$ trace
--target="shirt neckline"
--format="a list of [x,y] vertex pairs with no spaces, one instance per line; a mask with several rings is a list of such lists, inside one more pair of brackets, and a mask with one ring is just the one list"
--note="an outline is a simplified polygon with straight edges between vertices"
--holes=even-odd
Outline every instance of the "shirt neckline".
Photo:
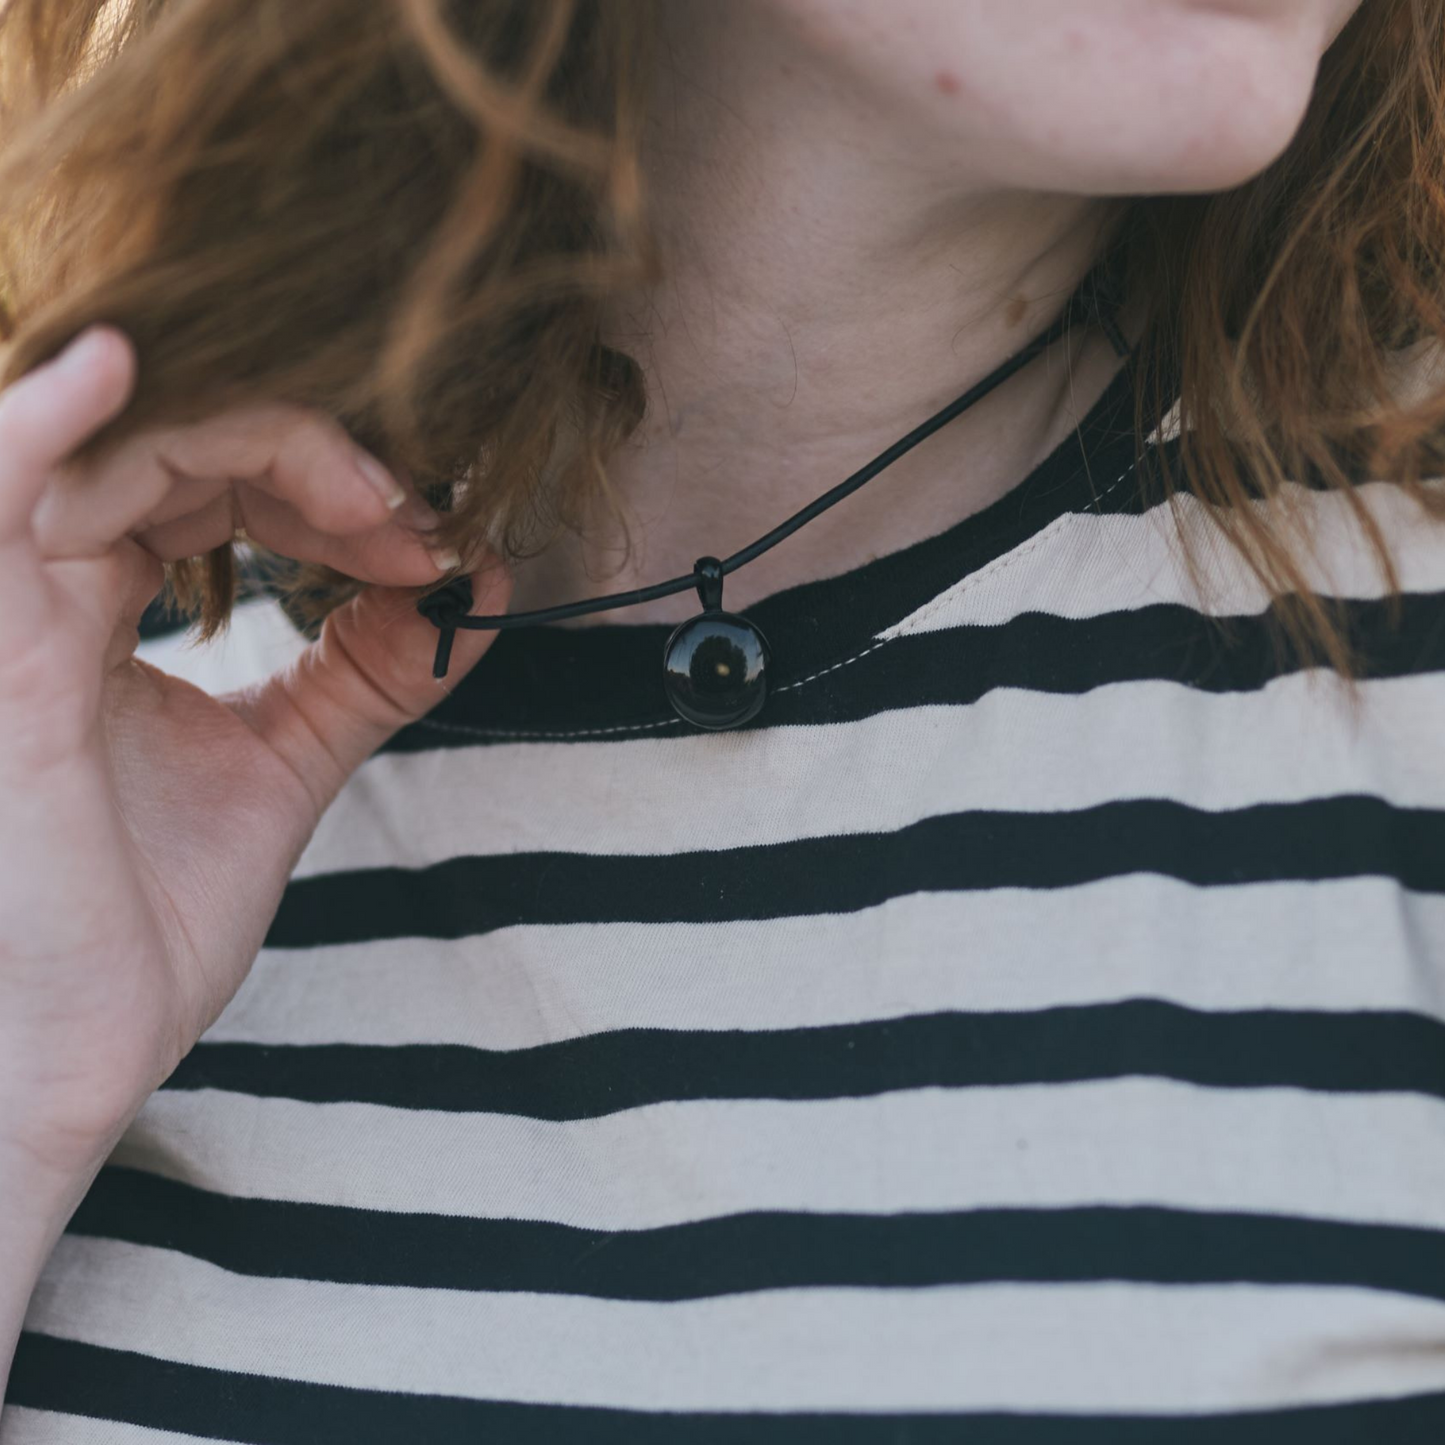
[[[1133,418],[1138,352],[1129,355],[1075,428],[1021,480],[989,505],[936,534],[832,576],[786,587],[737,611],[760,628],[771,646],[770,685],[794,684],[856,655],[877,636],[974,571],[1019,546],[1066,512],[1124,510],[1138,497],[1132,471],[1136,458]],[[477,665],[457,682],[421,725],[483,735],[537,737],[634,731],[694,731],[674,713],[663,689],[661,656],[676,623],[617,623],[575,627],[533,623],[501,631]]]

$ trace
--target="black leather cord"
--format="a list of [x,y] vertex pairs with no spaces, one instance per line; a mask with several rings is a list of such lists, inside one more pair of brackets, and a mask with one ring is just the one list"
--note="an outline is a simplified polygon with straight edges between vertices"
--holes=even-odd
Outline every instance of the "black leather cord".
[[417,608],[439,631],[432,675],[440,680],[446,676],[456,629],[493,630],[552,621],[644,602],[701,586],[706,582],[720,591],[721,577],[747,564],[869,481],[1016,372],[1077,320],[1092,320],[1099,324],[1118,355],[1127,356],[1131,350],[1115,319],[1124,299],[1116,252],[1109,254],[1089,271],[1052,324],[983,379],[877,456],[872,461],[745,548],[716,564],[717,576],[705,578],[697,571],[635,590],[524,612],[485,616],[469,615],[474,598],[469,577],[462,575],[418,599]]

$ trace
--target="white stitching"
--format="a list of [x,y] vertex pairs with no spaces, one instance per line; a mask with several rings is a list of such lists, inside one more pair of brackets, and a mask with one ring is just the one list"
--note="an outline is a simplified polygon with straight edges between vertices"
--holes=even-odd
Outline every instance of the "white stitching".
[[567,738],[639,731],[671,726],[681,723],[682,719],[677,717],[652,722],[563,732],[537,731],[515,731],[477,727],[472,725],[445,722],[423,717],[411,725],[458,734],[506,738],[556,740]]
[[1050,538],[1053,531],[1060,530],[1071,514],[1066,514],[1056,518],[1040,531],[1010,551],[992,560],[976,571],[959,580],[927,603],[919,610],[891,626],[899,629],[881,641],[892,641],[911,634],[928,618],[966,592],[983,583],[1027,556]]
[[890,639],[879,639],[855,654],[808,676],[790,683],[779,686],[773,691],[780,692],[801,686],[861,658],[870,652],[886,644]]
[[[1069,521],[1083,513],[1065,512],[1018,546],[1003,554],[956,582],[907,619],[892,626],[902,628],[908,622],[910,632],[927,618],[967,591],[975,587],[1029,554],[1048,539],[1055,530],[1061,530]],[[1107,487],[1094,498],[1095,503],[1100,502],[1117,488],[1137,465],[1137,458]],[[900,631],[894,637],[909,635]]]
[[[644,731],[678,725],[683,719],[675,717],[652,722],[559,732],[491,729],[464,724],[443,722],[424,717],[412,725],[454,734],[519,739],[553,740]],[[1082,514],[1066,511],[1024,542],[955,583],[910,617],[914,627],[967,589],[985,580],[1028,554],[1071,518]],[[773,689],[779,693],[799,687],[846,666],[908,633],[898,632],[889,637],[877,637],[861,650],[814,673]],[[1094,497],[1095,504],[1111,494],[1137,466],[1137,456],[1115,481]]]
[[[989,578],[1026,555],[1048,538],[1051,533],[1081,513],[1065,512],[1024,542],[964,577],[940,594],[912,617],[912,627],[971,587]],[[897,631],[892,636],[877,638],[857,653],[796,682],[778,687],[775,691],[780,692],[813,680],[863,657],[872,651],[910,633]],[[1137,466],[1137,456],[1115,481],[1094,497],[1094,503],[1101,501],[1117,488]],[[902,622],[891,624],[895,627],[902,626]]]

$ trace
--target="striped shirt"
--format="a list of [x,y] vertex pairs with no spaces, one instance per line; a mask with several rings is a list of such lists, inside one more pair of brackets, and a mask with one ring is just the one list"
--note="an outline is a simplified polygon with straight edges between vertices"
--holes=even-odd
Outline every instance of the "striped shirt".
[[[662,624],[507,630],[451,696],[363,767],[322,822],[241,992],[134,1121],[61,1238],[31,1301],[0,1432],[2,1445],[139,1445],[184,1437],[247,1442],[938,1442],[998,1445],[1418,1441],[1445,1439],[1445,537],[1398,487],[1366,481],[1358,489],[1393,545],[1405,594],[1397,623],[1361,532],[1336,494],[1291,486],[1318,539],[1310,578],[1342,606],[1369,666],[1355,707],[1335,674],[1273,655],[1259,582],[1201,527],[1209,587],[1196,590],[1176,542],[1201,511],[1140,496],[1126,367],[1069,439],[1002,499],[932,538],[748,608],[774,648],[774,686],[759,718],[732,732],[700,732],[674,717],[661,688]],[[248,602],[226,642],[200,653],[157,638],[146,653],[216,688],[248,679],[300,644],[279,609]]]

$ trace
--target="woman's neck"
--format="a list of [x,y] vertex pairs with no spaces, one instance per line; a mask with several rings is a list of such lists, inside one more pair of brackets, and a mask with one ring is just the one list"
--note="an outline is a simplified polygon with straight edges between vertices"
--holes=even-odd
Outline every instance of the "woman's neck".
[[[539,556],[516,565],[512,608],[519,611],[637,587],[688,571],[699,555],[735,552],[833,485],[995,367],[1048,325],[1093,260],[1114,210],[1106,201],[1004,188],[969,170],[969,157],[893,107],[875,106],[865,88],[762,7],[680,0],[670,4],[643,157],[667,275],[647,292],[616,299],[604,339],[636,358],[646,373],[650,409],[640,429],[609,463],[609,478],[628,513],[635,548],[621,571],[621,533],[601,509],[582,537],[566,533]],[[1104,337],[1081,329],[1024,368],[875,480],[727,579],[723,605],[736,610],[783,587],[837,573],[932,535],[997,499],[1055,447],[1100,394],[1120,363]],[[673,622],[697,612],[697,597],[687,593],[566,624]]]

